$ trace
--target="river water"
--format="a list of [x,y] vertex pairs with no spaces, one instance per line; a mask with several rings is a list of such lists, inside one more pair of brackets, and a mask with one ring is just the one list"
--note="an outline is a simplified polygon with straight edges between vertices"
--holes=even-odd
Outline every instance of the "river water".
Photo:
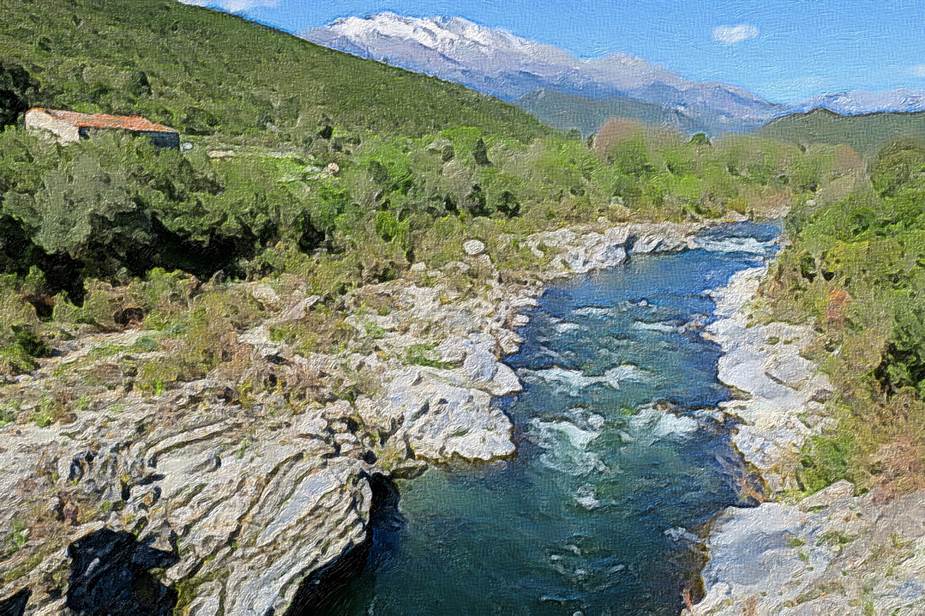
[[514,421],[519,454],[515,460],[489,465],[430,470],[421,477],[399,483],[400,505],[376,516],[371,550],[364,570],[325,609],[329,614],[394,616],[481,615],[677,615],[682,606],[682,590],[694,586],[703,558],[697,531],[728,505],[741,504],[740,487],[748,478],[728,439],[729,428],[712,409],[731,394],[716,378],[719,347],[700,336],[715,308],[707,292],[723,285],[738,271],[760,265],[775,254],[779,227],[769,224],[738,224],[711,230],[700,237],[701,248],[677,254],[634,257],[626,266],[557,283],[545,292],[522,333],[525,341],[519,353],[506,359],[525,383],[524,393],[497,401]]

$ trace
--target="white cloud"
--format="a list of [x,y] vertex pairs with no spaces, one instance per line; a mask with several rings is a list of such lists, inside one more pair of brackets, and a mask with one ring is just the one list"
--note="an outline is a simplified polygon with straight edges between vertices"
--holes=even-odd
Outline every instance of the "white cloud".
[[925,78],[925,64],[919,64],[911,67],[911,71],[914,76],[922,78]]
[[205,6],[217,8],[232,13],[237,13],[260,7],[271,6],[276,6],[279,0],[179,0],[183,3],[199,6]]
[[756,26],[748,24],[739,24],[737,25],[727,25],[715,27],[712,32],[713,40],[725,45],[732,45],[758,37],[760,33]]

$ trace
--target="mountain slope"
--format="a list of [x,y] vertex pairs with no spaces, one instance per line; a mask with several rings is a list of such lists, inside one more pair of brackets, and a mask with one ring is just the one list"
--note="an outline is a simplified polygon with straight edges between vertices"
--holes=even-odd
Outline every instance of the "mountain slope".
[[884,144],[894,139],[925,139],[925,113],[881,113],[853,116],[843,116],[827,110],[815,110],[807,113],[795,114],[774,120],[761,129],[761,134],[776,139],[806,144],[816,143],[837,144],[848,144],[861,153],[871,154]]
[[721,84],[706,84],[689,81],[665,69],[628,54],[614,54],[594,59],[580,59],[565,50],[519,37],[503,30],[482,26],[459,17],[422,19],[383,13],[369,18],[349,17],[307,32],[306,38],[325,46],[460,83],[508,100],[514,100],[537,90],[557,91],[592,98],[627,96],[675,110],[695,118],[710,118],[718,129],[739,130],[758,126],[784,111],[780,108],[741,89]]
[[710,127],[679,112],[654,104],[627,97],[611,97],[603,99],[594,99],[553,91],[537,91],[518,99],[515,104],[549,125],[556,128],[566,130],[576,129],[586,136],[596,132],[608,119],[617,117],[634,119],[648,124],[669,127],[685,133],[710,132]]
[[527,114],[501,102],[454,85],[325,49],[293,36],[248,22],[240,18],[168,0],[69,0],[7,0],[0,23],[0,58],[24,65],[41,84],[44,103],[90,111],[138,112],[191,133],[253,134],[268,130],[296,134],[315,132],[326,115],[339,127],[411,134],[430,132],[451,125],[470,125],[524,138],[545,132],[545,128]]

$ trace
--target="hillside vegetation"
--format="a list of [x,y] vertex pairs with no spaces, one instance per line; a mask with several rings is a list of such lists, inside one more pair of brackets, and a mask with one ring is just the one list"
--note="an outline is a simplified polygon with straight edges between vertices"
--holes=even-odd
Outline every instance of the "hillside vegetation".
[[815,110],[808,113],[789,115],[770,122],[760,130],[760,134],[766,137],[799,144],[846,144],[865,155],[875,154],[877,150],[898,138],[910,138],[925,139],[925,113],[878,113],[856,116],[843,116],[827,110]]
[[848,196],[828,202],[811,200],[794,209],[788,219],[788,233],[793,243],[782,254],[765,291],[773,315],[790,320],[810,320],[822,334],[816,357],[829,372],[836,389],[830,408],[838,423],[834,430],[815,440],[803,450],[801,480],[809,492],[845,478],[861,486],[902,490],[925,486],[925,261],[925,146],[899,141],[881,150],[872,161],[869,180]]
[[418,135],[461,123],[520,138],[531,138],[545,131],[531,116],[499,101],[447,83],[321,48],[298,38],[227,15],[169,0],[6,0],[0,22],[0,59],[23,66],[35,78],[40,95],[36,101],[88,112],[140,113],[187,133],[262,136],[298,143],[311,137],[328,122],[348,130],[369,130]]
[[[161,333],[154,347],[168,355],[162,362],[138,369],[146,387],[159,391],[208,372],[233,357],[238,332],[259,318],[241,299],[237,280],[304,289],[323,298],[310,317],[282,335],[303,339],[303,349],[337,350],[345,337],[346,290],[404,277],[419,262],[465,294],[482,284],[480,268],[459,267],[464,240],[479,238],[504,276],[544,264],[523,242],[530,233],[575,224],[609,225],[632,220],[700,221],[778,213],[787,203],[832,191],[855,173],[858,161],[839,147],[800,148],[754,137],[732,136],[713,143],[624,121],[607,123],[592,143],[546,129],[523,112],[457,87],[326,50],[242,20],[169,1],[138,3],[123,0],[12,2],[1,26],[0,100],[8,126],[0,135],[0,372],[7,377],[29,371],[61,341],[87,332],[116,331],[136,324]],[[140,112],[183,129],[190,151],[156,151],[143,140],[110,135],[66,146],[21,128],[21,110],[34,103],[92,111]]]

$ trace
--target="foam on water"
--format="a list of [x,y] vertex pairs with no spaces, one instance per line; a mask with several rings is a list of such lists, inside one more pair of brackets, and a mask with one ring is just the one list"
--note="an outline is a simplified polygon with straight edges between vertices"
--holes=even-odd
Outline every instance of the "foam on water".
[[548,357],[554,361],[560,363],[566,363],[574,358],[574,353],[570,351],[557,351],[544,344],[539,344],[537,347],[537,351],[538,355]]
[[586,427],[592,431],[600,432],[606,422],[606,418],[601,415],[591,412],[586,409],[579,407],[569,408],[566,414],[572,422],[579,426]]
[[582,390],[602,382],[602,377],[585,376],[581,371],[567,369],[557,366],[539,370],[523,369],[519,371],[520,376],[526,381],[530,383],[544,382],[549,385],[557,392],[572,395],[579,395]]
[[621,383],[630,382],[634,382],[643,383],[652,381],[655,378],[653,374],[632,364],[622,364],[607,371],[604,377],[605,381],[615,388],[619,388]]
[[673,333],[679,331],[678,327],[669,323],[661,322],[656,322],[636,321],[632,324],[634,329],[666,333]]
[[595,386],[605,386],[614,389],[619,389],[624,382],[646,382],[652,380],[653,375],[642,369],[631,364],[622,364],[606,371],[603,375],[597,376],[587,375],[580,371],[568,369],[558,366],[537,370],[524,369],[519,372],[520,376],[529,382],[544,381],[552,386],[558,393],[566,393],[573,396],[580,395],[584,389]]
[[[544,465],[557,471],[572,476],[582,476],[594,472],[605,472],[609,470],[598,453],[590,450],[591,444],[601,436],[601,430],[592,428],[592,420],[579,409],[571,414],[577,421],[566,419],[545,420],[538,418],[531,419],[527,436],[545,451],[539,456]],[[598,425],[602,424],[595,420]]]
[[735,238],[717,239],[704,238],[695,241],[695,246],[708,251],[734,253],[737,252],[758,255],[764,255],[771,251],[773,247],[777,245],[777,240],[761,241],[752,237],[733,237]]
[[602,505],[601,501],[596,497],[594,486],[589,484],[584,484],[575,492],[575,502],[587,510],[591,511],[600,508]]
[[656,440],[667,438],[688,438],[700,428],[697,420],[689,416],[677,414],[667,410],[662,410],[650,405],[639,410],[635,415],[631,417],[628,423],[631,433],[638,437],[643,437]]
[[[600,436],[600,432],[581,428],[570,421],[563,420],[553,421],[544,421],[537,418],[531,421],[531,425],[538,430],[539,438],[538,443],[545,448],[550,449],[564,442],[572,448],[582,451],[586,450],[589,444]],[[564,437],[564,441],[559,437]]]
[[606,318],[613,315],[615,309],[609,308],[590,306],[586,306],[572,311],[573,315],[581,317],[602,318]]

